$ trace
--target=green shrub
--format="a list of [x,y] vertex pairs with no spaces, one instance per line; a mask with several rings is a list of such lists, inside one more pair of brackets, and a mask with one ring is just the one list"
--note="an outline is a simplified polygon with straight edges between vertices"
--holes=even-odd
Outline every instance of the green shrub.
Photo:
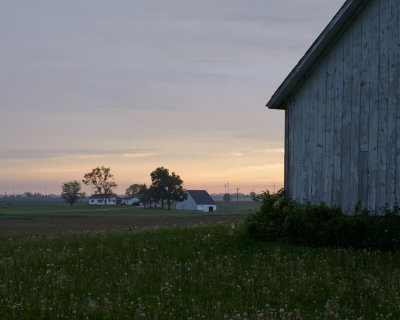
[[400,218],[398,209],[388,210],[385,216],[368,215],[366,210],[361,210],[359,203],[355,208],[353,216],[344,215],[339,207],[329,207],[324,203],[314,205],[309,203],[301,204],[286,197],[283,189],[274,195],[266,191],[255,199],[262,202],[260,210],[246,220],[246,229],[249,236],[268,241],[280,241],[304,245],[349,248],[389,251],[398,251],[400,247]]

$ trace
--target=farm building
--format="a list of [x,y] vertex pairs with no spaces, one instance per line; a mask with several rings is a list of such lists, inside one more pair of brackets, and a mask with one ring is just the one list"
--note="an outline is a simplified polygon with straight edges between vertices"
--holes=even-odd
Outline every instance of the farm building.
[[207,191],[203,190],[187,190],[188,198],[182,202],[176,202],[176,209],[185,210],[192,210],[208,212],[212,212],[216,211],[216,205],[214,201],[208,193]]
[[139,205],[140,203],[140,199],[137,197],[125,197],[120,199],[121,203],[121,204],[126,205]]
[[270,109],[285,109],[285,187],[289,196],[294,199],[316,203],[324,202],[330,205],[340,206],[344,211],[350,213],[359,200],[363,207],[376,212],[382,212],[386,205],[391,209],[400,199],[400,110],[399,106],[400,48],[399,0],[348,0],[274,94],[267,105]]
[[117,199],[114,195],[110,198],[109,199],[104,197],[105,196],[98,194],[96,194],[89,197],[89,205],[116,205],[117,203]]

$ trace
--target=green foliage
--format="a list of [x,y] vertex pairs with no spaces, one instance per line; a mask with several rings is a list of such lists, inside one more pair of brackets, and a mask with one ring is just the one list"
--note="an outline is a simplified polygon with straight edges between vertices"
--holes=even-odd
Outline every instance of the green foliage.
[[[113,194],[113,189],[118,185],[114,181],[114,176],[110,173],[110,169],[103,166],[92,169],[92,171],[84,175],[84,179],[81,181],[86,185],[92,185],[95,189],[95,193],[102,195],[106,198],[110,198]],[[104,205],[106,205],[108,201],[104,201]]]
[[169,211],[170,209],[172,201],[180,202],[187,199],[187,195],[182,185],[184,181],[175,172],[169,173],[169,170],[163,167],[159,167],[149,174],[151,176],[153,192],[157,195],[157,198],[161,200],[161,205],[164,209],[164,201],[167,200],[167,207]]
[[81,190],[81,186],[79,182],[75,180],[73,181],[64,183],[62,187],[62,192],[61,196],[66,202],[72,206],[73,204],[79,200],[82,195]]
[[264,193],[255,198],[262,203],[260,211],[248,217],[246,224],[248,234],[253,237],[269,241],[280,241],[303,245],[322,246],[390,251],[400,250],[400,218],[396,210],[390,211],[384,216],[370,216],[366,210],[362,210],[359,204],[355,207],[354,216],[345,216],[339,207],[328,207],[324,202],[317,206],[309,203],[300,204],[286,197],[284,191],[280,190],[277,194]]
[[147,205],[150,209],[154,203],[155,207],[156,205],[156,204],[159,200],[159,198],[155,188],[152,186],[149,187],[151,188],[147,188],[146,184],[143,184],[137,194],[141,202],[146,209]]
[[130,196],[134,196],[138,195],[139,191],[141,190],[144,185],[142,184],[131,184],[126,190],[125,194]]

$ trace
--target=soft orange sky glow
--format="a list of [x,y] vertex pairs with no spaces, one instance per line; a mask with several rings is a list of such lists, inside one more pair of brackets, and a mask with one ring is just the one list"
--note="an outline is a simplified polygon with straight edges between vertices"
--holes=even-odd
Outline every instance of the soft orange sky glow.
[[[103,166],[110,167],[118,185],[117,192],[122,194],[131,183],[150,183],[150,172],[160,165],[178,173],[184,181],[185,188],[192,189],[206,189],[213,193],[220,193],[224,191],[223,184],[230,181],[232,189],[239,187],[241,192],[248,193],[252,191],[260,192],[275,185],[281,186],[283,173],[283,148],[270,148],[261,149],[245,148],[235,152],[226,150],[219,152],[195,152],[196,146],[189,146],[186,150],[187,156],[176,155],[173,146],[169,152],[161,155],[154,153],[130,154],[120,153],[84,155],[84,154],[57,156],[53,158],[31,160],[28,167],[25,161],[10,161],[14,168],[0,171],[4,181],[10,181],[10,187],[4,191],[10,194],[13,186],[16,193],[21,193],[28,191],[55,193],[59,193],[61,186],[60,182],[74,180],[81,181],[84,174],[97,166]],[[38,187],[38,176],[42,182]],[[86,192],[90,192],[90,188],[86,187]],[[167,159],[162,162],[159,158]]]

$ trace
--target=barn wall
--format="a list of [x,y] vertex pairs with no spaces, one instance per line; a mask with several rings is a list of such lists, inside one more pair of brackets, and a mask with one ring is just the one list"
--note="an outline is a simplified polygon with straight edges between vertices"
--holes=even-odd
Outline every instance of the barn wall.
[[371,210],[382,211],[386,204],[391,208],[400,198],[400,126],[399,91],[400,61],[399,20],[399,0],[376,0],[370,2],[349,27],[331,47],[308,75],[287,105],[285,118],[286,126],[285,183],[289,196],[301,201],[306,200],[316,203],[323,201],[330,205],[338,205],[350,213],[358,201]]
[[176,209],[185,210],[196,210],[197,208],[197,204],[190,195],[191,194],[188,194],[188,198],[185,200],[181,202],[177,202],[176,205]]

